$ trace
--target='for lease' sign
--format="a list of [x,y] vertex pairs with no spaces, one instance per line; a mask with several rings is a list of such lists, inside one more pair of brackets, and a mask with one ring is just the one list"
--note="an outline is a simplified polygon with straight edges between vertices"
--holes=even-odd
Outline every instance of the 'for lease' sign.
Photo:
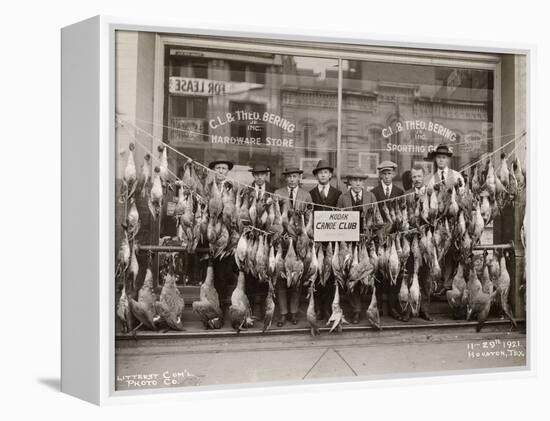
[[314,211],[314,241],[359,241],[359,236],[360,228],[359,219],[360,211]]

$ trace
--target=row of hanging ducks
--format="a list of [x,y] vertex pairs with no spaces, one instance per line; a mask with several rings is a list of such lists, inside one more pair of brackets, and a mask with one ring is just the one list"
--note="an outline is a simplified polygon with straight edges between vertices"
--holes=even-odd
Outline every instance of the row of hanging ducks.
[[[422,264],[428,265],[435,280],[442,275],[440,266],[447,250],[454,244],[461,252],[463,262],[471,256],[473,246],[478,243],[485,228],[507,203],[511,203],[525,187],[525,175],[516,158],[510,171],[506,158],[502,155],[500,168],[495,171],[490,157],[474,167],[470,185],[465,185],[459,180],[448,179],[444,185],[428,185],[415,201],[404,197],[367,208],[363,215],[365,230],[360,244],[334,243],[323,246],[313,241],[313,219],[311,209],[299,211],[289,208],[287,201],[280,202],[277,197],[266,194],[259,197],[250,189],[229,182],[215,183],[211,173],[201,179],[196,173],[193,161],[186,162],[182,180],[170,179],[166,147],[159,147],[158,165],[150,175],[151,156],[146,154],[138,177],[131,143],[124,175],[122,197],[126,197],[128,208],[125,235],[119,254],[119,269],[136,265],[133,243],[141,225],[135,201],[136,193],[146,197],[152,217],[158,219],[167,188],[178,187],[178,198],[174,214],[177,224],[177,237],[188,251],[193,252],[199,244],[207,242],[212,259],[219,259],[233,254],[241,274],[247,273],[270,285],[270,291],[279,282],[286,282],[289,287],[299,287],[305,283],[313,290],[316,282],[325,283],[333,276],[344,288],[374,288],[372,275],[379,271],[394,284],[409,255],[414,255],[415,268],[410,285],[403,283],[409,291],[407,296],[403,286],[399,296],[413,308],[417,308],[420,298],[416,272]],[[232,308],[248,308],[243,298],[244,282],[238,282],[232,301]],[[250,325],[250,311],[232,311],[237,320],[232,324],[240,329]],[[340,329],[345,318],[332,316],[333,329]],[[335,288],[335,312],[339,314],[339,290]],[[216,317],[206,320],[205,326],[217,326]],[[269,293],[265,308],[272,307],[273,294]],[[367,319],[376,321],[372,310]],[[314,298],[310,292],[310,305]]]

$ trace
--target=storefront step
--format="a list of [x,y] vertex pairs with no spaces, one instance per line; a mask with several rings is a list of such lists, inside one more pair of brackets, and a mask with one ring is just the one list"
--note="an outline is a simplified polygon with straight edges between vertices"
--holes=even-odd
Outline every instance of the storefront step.
[[[227,320],[221,329],[213,330],[205,330],[201,322],[189,320],[184,320],[185,331],[154,331],[138,330],[135,334],[123,333],[117,333],[116,338],[121,340],[187,338],[204,338],[250,336],[293,334],[309,334],[310,329],[305,317],[301,316],[296,326],[287,322],[284,327],[276,327],[275,321],[270,329],[262,333],[263,324],[261,320],[256,322],[253,327],[238,333],[233,329]],[[413,318],[407,322],[401,322],[387,316],[381,317],[382,331],[393,330],[426,329],[439,329],[466,328],[475,331],[477,321],[454,320],[448,316],[438,315],[433,317],[433,321],[428,321],[418,318]],[[358,325],[344,325],[342,333],[349,332],[377,332],[377,330],[369,325],[363,316]],[[482,332],[486,332],[496,328],[501,329],[511,325],[509,320],[495,317],[485,322]],[[321,335],[328,335],[330,327],[325,326],[324,322],[319,323]],[[525,319],[517,320],[518,330],[522,332],[525,330]],[[340,335],[334,332],[329,335]]]
[[[451,314],[451,310],[445,297],[432,297],[430,307],[430,314],[440,314],[447,315]],[[183,296],[186,306],[190,308],[193,301],[199,301],[200,286],[186,286],[179,289]],[[305,294],[302,297],[300,306],[303,310],[304,315],[308,304]],[[340,299],[345,312],[347,309],[347,298],[345,295],[341,295]],[[370,294],[363,298],[363,304],[366,308],[370,302]],[[192,312],[188,317],[198,320]],[[230,305],[230,298],[227,298],[226,305]],[[385,295],[384,296],[384,303],[387,302]],[[386,310],[385,306],[383,310]]]

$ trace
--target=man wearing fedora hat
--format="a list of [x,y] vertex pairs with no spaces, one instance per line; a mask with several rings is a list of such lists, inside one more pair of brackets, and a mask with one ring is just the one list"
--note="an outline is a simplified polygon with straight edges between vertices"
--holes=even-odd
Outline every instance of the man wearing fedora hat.
[[226,179],[227,175],[234,165],[232,161],[228,159],[224,153],[219,153],[208,165],[209,169],[213,171],[207,179],[205,189],[208,195],[212,186],[212,182],[215,182],[217,186],[221,188],[222,182]]
[[[261,199],[266,193],[273,193],[274,190],[271,184],[266,181],[270,173],[270,169],[266,164],[253,163],[249,171],[255,180],[251,183],[252,190],[251,188],[248,195],[249,203],[252,203],[252,199]],[[262,312],[261,308],[267,296],[268,290],[268,284],[264,282],[260,282],[258,278],[253,276],[245,272],[246,292],[252,307],[253,315],[259,316]]]
[[274,188],[267,180],[270,173],[270,169],[267,165],[263,164],[256,164],[255,162],[249,170],[250,171],[254,179],[253,183],[251,185],[254,189],[252,193],[257,199],[263,197],[265,192],[272,193],[274,192]]
[[[334,168],[325,160],[320,160],[312,171],[313,175],[317,178],[318,185],[309,191],[313,202],[316,206],[314,206],[314,210],[322,211],[337,207],[338,200],[341,196],[342,192],[330,184],[333,174]],[[315,289],[316,303],[318,304],[317,313],[317,318],[320,320],[329,317],[331,313],[331,306],[334,293],[334,283],[332,276],[327,281],[325,285],[318,284]],[[328,243],[325,242],[320,244],[325,249]]]
[[[361,168],[357,167],[352,169],[346,177],[350,187],[349,190],[341,195],[338,201],[337,206],[341,208],[360,212],[360,228],[363,232],[364,224],[364,215],[366,211],[366,206],[370,203],[374,203],[376,200],[375,196],[364,187],[364,182],[368,177]],[[359,323],[361,315],[361,285],[356,285],[353,290],[347,292],[348,299],[353,313],[351,320],[353,324]]]
[[314,206],[314,210],[330,210],[326,207],[336,207],[339,198],[342,192],[331,185],[330,182],[332,178],[334,169],[326,160],[320,160],[312,171],[313,175],[317,178],[318,185],[310,191],[311,198],[314,204],[324,206]]
[[464,186],[464,179],[459,172],[449,168],[450,159],[453,154],[449,147],[444,144],[440,144],[433,151],[429,152],[426,160],[434,162],[435,173],[430,177],[428,178],[427,185],[429,189],[434,187],[439,190],[439,186],[444,185],[448,187]]
[[[382,217],[387,223],[387,216],[382,207],[388,200],[400,197],[404,194],[403,190],[393,183],[393,179],[396,173],[397,165],[391,161],[384,161],[377,166],[379,173],[380,183],[371,190],[375,197],[377,202],[384,202],[379,205]],[[399,290],[403,276],[401,275],[394,285],[389,278],[382,273],[378,273],[376,277],[377,281],[376,290],[377,300],[380,307],[382,303],[383,293],[386,292],[389,314],[395,319],[402,320],[398,304],[398,298]]]
[[[237,284],[238,270],[235,260],[233,256],[229,256],[222,259],[215,259],[213,264],[214,274],[214,285],[219,295],[221,308],[225,312],[229,305],[232,286]],[[213,176],[210,183],[205,186],[206,193],[210,194],[213,182],[220,188],[222,183],[226,178],[228,173],[234,166],[233,162],[229,160],[225,154],[220,153],[208,165],[213,172]]]
[[[462,191],[465,184],[465,180],[459,172],[449,168],[450,159],[453,154],[449,147],[445,144],[441,144],[428,154],[427,160],[434,160],[434,174],[428,178],[426,185],[428,190],[438,190],[438,200],[445,201],[444,196],[456,188],[458,192]],[[444,296],[447,290],[451,289],[453,275],[458,265],[459,252],[453,243],[445,255],[440,257],[442,260],[442,274],[441,285],[439,285],[436,295]]]
[[[283,204],[287,204],[290,210],[305,210],[312,201],[310,193],[299,186],[302,170],[296,167],[288,167],[282,173],[285,177],[287,186],[280,188],[275,191],[275,195],[279,196],[283,202]],[[277,296],[279,307],[280,318],[276,325],[280,327],[286,323],[288,313],[290,308],[290,320],[295,326],[297,323],[297,314],[299,309],[300,295],[300,287],[288,288],[286,282],[279,281],[277,284]]]
[[297,167],[286,167],[282,173],[286,181],[286,186],[280,188],[275,191],[275,195],[279,196],[283,202],[289,204],[289,209],[293,209],[302,211],[305,210],[312,201],[310,193],[304,189],[300,187],[301,176],[304,171]]

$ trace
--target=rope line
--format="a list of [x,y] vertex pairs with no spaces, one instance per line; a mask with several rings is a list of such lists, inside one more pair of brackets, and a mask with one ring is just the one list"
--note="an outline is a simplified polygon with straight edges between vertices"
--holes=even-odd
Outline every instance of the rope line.
[[[296,199],[294,199],[294,203],[301,203],[310,206],[320,207],[333,210],[349,210],[382,204],[388,202],[402,199],[415,194],[414,190],[413,192],[406,193],[397,197],[385,199],[369,203],[342,208],[319,204],[313,204],[315,203]],[[128,121],[117,119],[117,120],[123,127],[126,122],[136,130],[148,136],[153,140],[161,144],[184,158],[201,167],[209,173],[214,173],[216,172],[203,164],[194,160],[189,156],[176,149],[170,145],[141,128]],[[484,160],[492,156],[512,143],[523,138],[526,134],[525,130],[522,134],[508,141],[496,149],[487,154],[483,154],[481,158],[474,162],[462,167],[460,171],[465,171],[477,165]],[[229,182],[252,189],[254,189],[254,187],[226,177]],[[264,193],[273,196],[279,196],[278,194],[267,192]],[[445,183],[442,179],[435,185]],[[135,136],[130,135],[136,140]]]
[[[139,121],[176,131],[192,134],[196,136],[202,136],[207,137],[212,136],[209,134],[196,132],[189,129],[185,129],[148,121],[148,120],[136,118],[133,120]],[[499,139],[513,135],[516,133],[511,133],[502,135],[464,142],[453,143],[453,146],[458,146],[467,145],[475,143],[484,143],[490,140]],[[386,149],[366,149],[342,148],[339,150],[345,151],[360,152],[364,151],[371,152],[391,152]],[[338,149],[321,147],[297,146],[293,146],[295,148],[311,150],[338,151]],[[352,137],[367,138],[367,136],[354,136]],[[245,145],[234,145],[237,146],[247,146]],[[421,145],[420,143],[412,145]],[[345,136],[351,136],[350,134]]]
[[[180,183],[184,186],[190,189],[190,193],[194,195],[196,199],[202,203],[207,203],[207,201],[199,194],[191,189],[191,187],[184,183],[185,182],[181,179],[174,173],[171,170],[167,169],[168,173],[172,175],[176,180],[176,181]],[[149,152],[146,146],[141,143],[137,138],[128,131],[128,129],[123,126],[128,134],[134,141],[141,148],[147,153],[160,163],[160,159]],[[273,235],[274,233],[263,230],[252,225],[246,225],[244,230],[250,229],[261,232],[265,235]],[[243,219],[239,218],[240,221],[243,222]]]

